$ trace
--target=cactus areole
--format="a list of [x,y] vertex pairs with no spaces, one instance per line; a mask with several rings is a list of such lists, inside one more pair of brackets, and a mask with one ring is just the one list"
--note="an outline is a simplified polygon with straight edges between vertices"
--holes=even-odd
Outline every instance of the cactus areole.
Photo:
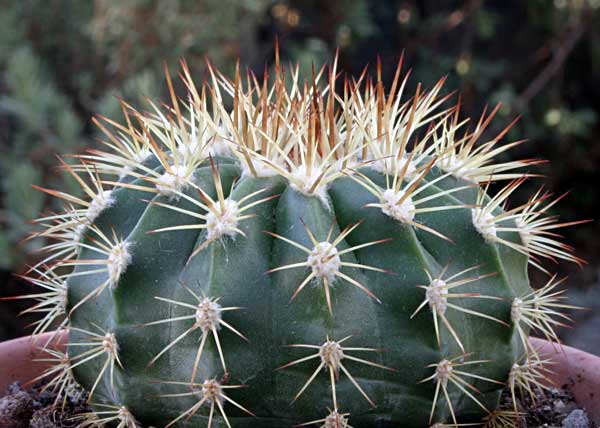
[[80,426],[280,428],[300,425],[331,428],[452,426],[482,421],[489,426],[513,413],[496,411],[502,388],[529,390],[545,375],[544,358],[526,340],[532,329],[554,341],[554,326],[561,323],[562,298],[555,275],[534,290],[528,280],[528,266],[546,271],[544,258],[581,262],[552,232],[568,225],[546,213],[556,200],[542,190],[520,205],[508,204],[506,199],[528,178],[535,159],[497,163],[494,158],[521,142],[503,142],[510,126],[492,137],[486,130],[497,108],[470,124],[442,91],[443,82],[407,95],[400,65],[390,88],[384,88],[380,78],[336,81],[336,62],[302,83],[297,69],[285,70],[277,63],[272,85],[236,73],[233,81],[210,67],[210,82],[196,88],[184,63],[181,74],[187,95],[178,99],[167,72],[171,101],[169,108],[151,104],[151,112],[142,114],[123,102],[124,121],[95,120],[106,136],[101,149],[89,151],[62,167],[78,181],[86,197],[39,188],[65,201],[65,210],[39,219],[40,236],[49,238],[44,260],[32,269],[29,279],[44,288],[34,308],[47,314],[36,329],[41,332],[58,320],[70,331],[67,352],[49,351],[58,364],[46,374],[61,392],[76,381],[89,391],[93,412],[82,416]]

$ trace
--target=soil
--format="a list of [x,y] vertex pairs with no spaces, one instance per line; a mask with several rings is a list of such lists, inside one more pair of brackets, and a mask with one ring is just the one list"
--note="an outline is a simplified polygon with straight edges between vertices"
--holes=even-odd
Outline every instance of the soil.
[[[28,391],[24,390],[18,383],[14,383],[8,389],[5,396],[0,399],[0,428],[75,428],[78,424],[77,415],[90,411],[86,404],[87,396],[83,390],[70,391],[62,411],[62,401],[55,405],[56,395],[47,391],[42,391],[44,384],[38,384]],[[579,408],[572,395],[568,390],[568,384],[560,388],[553,388],[547,391],[538,390],[534,401],[530,396],[517,397],[518,405],[518,410],[521,414],[518,424],[518,428],[599,428],[596,424],[589,421],[584,409]],[[503,407],[507,410],[515,410],[511,402],[510,393],[506,390],[503,394]]]
[[63,408],[63,399],[56,403],[56,394],[49,391],[43,391],[44,384],[37,384],[29,390],[24,390],[18,382],[7,387],[6,396],[0,398],[0,428],[75,428],[82,421],[75,417],[91,410],[86,404],[87,394],[82,390],[73,390],[68,392]]
[[[598,425],[590,421],[584,409],[580,408],[575,401],[573,396],[569,391],[569,385],[563,385],[562,388],[551,388],[547,390],[542,390],[539,388],[534,389],[535,395],[535,399],[529,394],[517,395],[517,411],[520,413],[518,427],[523,428],[598,428]],[[502,396],[502,403],[501,408],[514,412],[510,391],[505,389]]]

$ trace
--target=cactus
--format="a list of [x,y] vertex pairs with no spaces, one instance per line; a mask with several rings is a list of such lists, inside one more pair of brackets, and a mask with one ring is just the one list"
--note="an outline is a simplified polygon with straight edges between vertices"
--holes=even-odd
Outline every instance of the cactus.
[[460,104],[448,106],[450,96],[441,96],[444,81],[405,97],[407,77],[401,78],[401,60],[389,91],[385,91],[380,78],[337,81],[336,63],[313,74],[312,82],[301,84],[297,67],[286,72],[277,60],[272,87],[251,75],[230,80],[209,66],[211,80],[197,89],[184,62],[181,74],[188,96],[179,100],[167,71],[171,105],[164,109],[151,102],[151,112],[142,114],[123,102],[124,124],[103,117],[95,120],[106,136],[103,149],[79,154],[77,163],[62,163],[62,168],[79,182],[89,199],[84,200],[56,190],[40,189],[65,201],[65,211],[39,218],[40,235],[51,238],[46,257],[25,277],[45,288],[32,310],[45,313],[37,332],[59,321],[70,329],[66,354],[49,350],[56,365],[43,374],[60,392],[76,381],[88,390],[94,411],[82,416],[81,427],[118,426],[288,427],[296,425],[332,428],[454,426],[481,421],[488,426],[501,426],[519,411],[497,411],[501,389],[507,384],[512,391],[531,391],[545,377],[547,360],[527,340],[532,329],[556,342],[555,327],[564,323],[564,304],[556,275],[534,291],[528,283],[528,266],[548,272],[542,259],[582,262],[553,232],[579,222],[561,223],[547,212],[558,201],[542,189],[521,206],[509,207],[507,200],[531,175],[528,170],[537,159],[494,163],[494,158],[522,142],[502,143],[512,123],[494,138],[480,142],[499,108],[484,113],[471,130],[460,114]]

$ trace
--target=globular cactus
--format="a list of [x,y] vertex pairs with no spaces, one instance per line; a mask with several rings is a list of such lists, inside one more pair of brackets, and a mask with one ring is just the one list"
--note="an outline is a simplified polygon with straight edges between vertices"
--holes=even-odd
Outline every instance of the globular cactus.
[[[484,420],[488,426],[503,425],[516,411],[496,412],[502,387],[530,392],[546,374],[545,357],[528,343],[529,331],[536,330],[550,340],[558,340],[552,328],[564,322],[562,298],[555,275],[534,292],[528,281],[528,265],[545,270],[542,259],[581,261],[555,236],[555,229],[570,225],[546,214],[556,201],[541,190],[522,206],[507,206],[507,198],[527,179],[534,160],[494,163],[494,158],[521,142],[501,143],[509,127],[488,141],[481,141],[497,109],[486,113],[471,127],[460,118],[459,105],[447,107],[449,96],[441,96],[443,80],[406,98],[400,63],[390,90],[385,91],[380,77],[336,82],[336,63],[314,74],[311,83],[301,83],[297,67],[285,72],[278,61],[272,86],[250,75],[230,80],[210,67],[210,82],[196,88],[184,63],[181,75],[188,92],[186,100],[178,100],[167,72],[172,105],[141,114],[123,102],[124,124],[104,118],[96,122],[106,134],[105,150],[92,150],[63,165],[90,198],[86,200],[55,190],[41,189],[67,202],[64,212],[40,218],[41,236],[52,238],[43,261],[33,269],[30,280],[46,288],[31,311],[46,312],[38,332],[59,318],[70,330],[66,354],[49,350],[57,364],[42,376],[58,375],[50,385],[61,390],[76,381],[88,390],[94,411],[83,419],[81,427],[104,426],[288,427],[300,424],[330,428],[455,426]],[[499,190],[488,197],[490,183]]]

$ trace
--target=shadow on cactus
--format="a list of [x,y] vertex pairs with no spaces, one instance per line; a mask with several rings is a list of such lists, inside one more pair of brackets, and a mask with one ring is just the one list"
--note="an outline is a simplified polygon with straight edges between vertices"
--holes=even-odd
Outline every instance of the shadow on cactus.
[[[502,387],[528,392],[548,374],[547,359],[527,342],[530,330],[556,342],[555,328],[567,321],[556,275],[534,291],[528,281],[528,266],[547,271],[543,259],[583,262],[558,237],[556,230],[579,222],[561,223],[547,212],[558,200],[540,190],[521,206],[508,206],[508,198],[529,176],[536,159],[495,163],[494,158],[522,142],[502,142],[510,126],[494,138],[484,141],[484,132],[498,109],[484,113],[474,125],[460,118],[460,107],[441,94],[443,79],[426,92],[420,86],[407,97],[400,63],[390,90],[385,90],[380,78],[337,81],[336,62],[314,74],[311,82],[301,83],[297,69],[286,70],[277,63],[272,86],[238,72],[233,81],[210,67],[210,82],[196,87],[185,64],[180,75],[188,91],[185,99],[177,99],[167,73],[172,105],[143,114],[123,103],[123,124],[103,118],[95,122],[106,134],[104,150],[91,150],[63,168],[77,180],[90,199],[79,199],[57,190],[41,189],[65,202],[65,211],[39,219],[40,235],[52,238],[47,257],[31,271],[31,281],[45,289],[32,311],[45,313],[37,332],[59,321],[70,330],[66,356],[57,352],[54,387],[63,388],[76,381],[87,389],[95,412],[82,416],[81,428],[114,424],[120,427],[156,426],[261,427],[318,426],[329,428],[457,426],[478,423],[496,427],[519,413],[496,411]],[[501,189],[488,197],[490,182]]]

